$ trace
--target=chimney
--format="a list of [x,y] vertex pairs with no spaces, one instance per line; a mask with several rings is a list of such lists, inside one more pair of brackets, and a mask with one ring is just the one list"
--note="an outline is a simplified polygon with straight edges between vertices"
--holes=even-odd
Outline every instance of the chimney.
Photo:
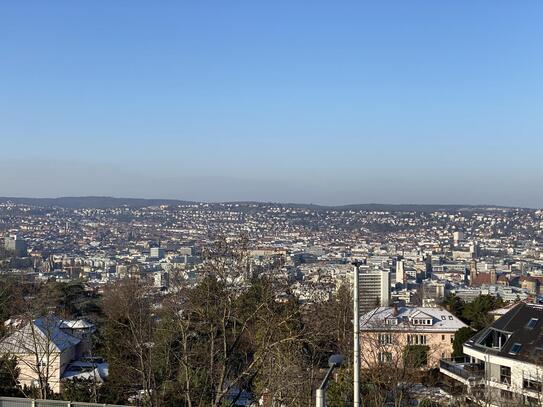
[[397,317],[399,314],[397,303],[394,303],[393,305],[392,316]]

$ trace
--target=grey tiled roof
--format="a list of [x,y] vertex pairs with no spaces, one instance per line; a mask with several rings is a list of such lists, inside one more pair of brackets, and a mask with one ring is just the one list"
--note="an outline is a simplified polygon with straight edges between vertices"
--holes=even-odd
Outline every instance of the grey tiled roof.
[[[543,305],[535,304],[519,303],[488,327],[480,331],[465,344],[466,347],[471,348],[487,353],[531,363],[543,363]],[[486,347],[479,343],[492,330],[506,333],[508,338],[500,349]],[[521,344],[520,348],[517,354],[511,354],[511,349],[514,344]],[[533,319],[537,320],[533,327],[528,326],[529,321]]]

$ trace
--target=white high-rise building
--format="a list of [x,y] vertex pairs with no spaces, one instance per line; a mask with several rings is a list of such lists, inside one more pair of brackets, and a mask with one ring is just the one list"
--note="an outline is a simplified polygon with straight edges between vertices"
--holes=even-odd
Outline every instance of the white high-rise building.
[[462,241],[464,240],[464,233],[461,231],[456,231],[454,232],[453,233],[453,239],[455,244],[457,244]]
[[361,313],[369,311],[380,306],[388,306],[390,301],[390,272],[386,270],[361,270],[359,274],[359,288],[360,310]]
[[402,258],[402,260],[398,260],[396,263],[396,272],[395,281],[396,283],[405,284],[405,262]]

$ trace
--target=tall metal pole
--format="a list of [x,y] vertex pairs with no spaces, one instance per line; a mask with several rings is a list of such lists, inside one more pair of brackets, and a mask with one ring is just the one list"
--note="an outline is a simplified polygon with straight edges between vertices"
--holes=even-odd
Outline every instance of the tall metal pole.
[[354,261],[353,278],[354,282],[353,293],[353,329],[354,333],[353,352],[353,392],[354,390],[353,399],[353,407],[360,407],[360,361],[359,318],[359,263]]

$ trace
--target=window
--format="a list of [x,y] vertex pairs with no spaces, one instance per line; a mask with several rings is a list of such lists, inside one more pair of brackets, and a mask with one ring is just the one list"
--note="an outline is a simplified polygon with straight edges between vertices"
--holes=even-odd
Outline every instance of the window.
[[508,400],[512,400],[513,398],[513,393],[509,391],[505,390],[501,390],[500,392],[501,398]]
[[477,343],[487,348],[501,350],[503,345],[506,343],[509,338],[510,334],[508,333],[491,328],[489,328],[483,336],[479,339]]
[[513,355],[517,355],[518,354],[520,350],[522,345],[519,343],[514,343],[511,348],[509,352],[509,354]]
[[531,318],[527,324],[527,326],[525,326],[529,329],[534,329],[538,322],[538,318]]
[[524,396],[524,405],[526,406],[535,407],[540,407],[539,400],[536,398],[528,396]]
[[426,345],[427,341],[427,339],[426,335],[409,335],[408,338],[408,344],[411,345]]
[[539,381],[528,378],[524,378],[523,381],[523,388],[534,391],[541,392],[543,389],[542,383]]
[[506,384],[511,384],[511,368],[507,366],[500,366],[500,382]]
[[382,363],[391,363],[392,361],[392,354],[389,352],[379,352],[378,356],[379,358],[379,362]]
[[380,345],[388,345],[393,343],[392,340],[392,335],[390,334],[379,334],[379,341]]
[[442,341],[445,341],[445,335],[442,335]]

